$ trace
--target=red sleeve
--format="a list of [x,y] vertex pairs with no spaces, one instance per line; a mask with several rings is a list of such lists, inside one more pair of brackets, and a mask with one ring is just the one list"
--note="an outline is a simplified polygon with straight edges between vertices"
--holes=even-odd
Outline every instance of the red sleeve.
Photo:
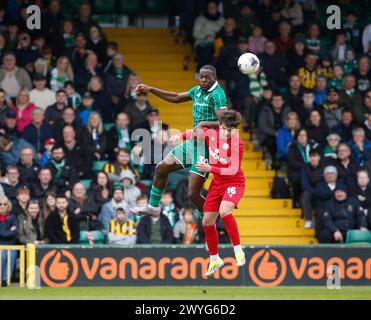
[[[243,156],[244,149],[244,145],[242,141],[235,143],[238,144],[232,148],[231,152],[231,156],[230,160],[229,165],[228,167],[220,167],[212,166],[211,169],[211,173],[219,175],[235,175],[241,167],[241,164]],[[238,154],[238,158],[236,157]]]

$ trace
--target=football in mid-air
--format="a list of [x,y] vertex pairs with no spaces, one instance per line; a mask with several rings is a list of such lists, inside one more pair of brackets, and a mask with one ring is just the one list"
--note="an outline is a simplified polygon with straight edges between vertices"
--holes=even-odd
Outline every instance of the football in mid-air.
[[240,71],[244,74],[248,75],[253,74],[257,72],[260,66],[260,62],[258,58],[255,54],[251,53],[244,53],[239,57],[238,62],[238,67]]

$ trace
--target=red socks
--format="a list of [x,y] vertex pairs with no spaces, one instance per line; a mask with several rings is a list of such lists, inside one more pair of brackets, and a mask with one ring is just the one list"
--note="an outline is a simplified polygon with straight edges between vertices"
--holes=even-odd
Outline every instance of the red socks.
[[223,218],[222,219],[226,228],[228,234],[233,245],[234,246],[240,245],[240,238],[237,224],[232,214],[228,214]]
[[218,253],[218,234],[215,225],[208,225],[210,226],[205,226],[203,227],[204,229],[206,241],[210,255],[217,255]]

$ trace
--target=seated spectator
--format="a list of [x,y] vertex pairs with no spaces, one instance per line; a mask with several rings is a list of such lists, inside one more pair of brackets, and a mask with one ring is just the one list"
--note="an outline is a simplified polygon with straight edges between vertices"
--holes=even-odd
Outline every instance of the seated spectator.
[[289,87],[285,94],[283,96],[286,105],[288,105],[292,111],[296,112],[298,115],[301,108],[303,96],[303,90],[302,90],[299,76],[295,74],[296,75],[291,75],[289,81]]
[[[34,71],[33,75],[34,79],[37,77],[41,76],[46,78],[47,84],[51,83],[50,82],[50,74],[49,69],[51,61],[43,58],[40,58],[36,60],[34,64]],[[44,56],[47,50],[47,47],[45,46],[42,51],[43,55]]]
[[346,143],[350,141],[352,138],[352,132],[355,127],[353,120],[353,116],[351,111],[348,109],[343,109],[342,114],[341,122],[340,122],[333,127],[331,131],[337,134],[341,137],[341,141]]
[[30,100],[29,91],[25,89],[21,89],[17,97],[16,103],[16,107],[12,110],[16,113],[17,117],[17,130],[22,134],[24,130],[27,125],[29,125],[32,121],[32,111],[34,110],[35,106],[34,104],[30,103]]
[[346,13],[345,20],[343,27],[345,35],[346,35],[346,40],[348,45],[358,51],[360,49],[361,39],[361,30],[357,16],[357,14],[353,11],[351,10]]
[[[322,118],[320,113],[317,109],[313,109],[308,115],[308,118],[307,123],[303,126],[307,129],[309,141],[314,145],[314,144],[318,144],[319,146],[318,147],[322,149],[324,148],[327,142],[326,138],[329,132],[327,126],[323,123]],[[306,96],[306,94],[303,95]]]
[[148,96],[146,92],[141,92],[136,95],[136,100],[134,101],[130,104],[125,107],[124,112],[126,113],[130,120],[130,124],[133,129],[137,129],[138,128],[143,124],[143,120],[147,115],[148,113],[152,108],[148,101]]
[[18,132],[17,127],[17,116],[15,112],[11,110],[9,110],[5,113],[4,118],[4,124],[0,126],[2,127],[0,129],[0,133],[9,137],[13,140],[20,138],[21,134]]
[[56,210],[56,194],[52,192],[47,192],[44,197],[42,203],[42,213],[44,221],[48,218],[49,214],[53,211]]
[[[364,123],[363,126],[363,128],[365,132],[366,139],[369,141],[371,141],[371,109],[370,109],[367,114],[367,118]],[[371,91],[370,93],[370,98],[371,96]]]
[[260,25],[260,23],[259,19],[255,13],[252,6],[248,3],[244,1],[241,5],[239,12],[238,10],[238,15],[236,16],[236,20],[237,28],[241,31],[241,35],[247,38],[252,32],[254,26],[259,25]]
[[26,216],[26,208],[28,203],[30,199],[30,189],[26,186],[20,186],[16,191],[16,199],[13,203],[12,208],[12,212],[18,217],[16,218],[21,217],[25,218]]
[[335,133],[332,133],[327,136],[326,141],[327,139],[327,144],[324,149],[323,153],[324,157],[324,162],[329,164],[330,163],[334,164],[333,163],[337,158],[337,152],[340,142],[341,139],[339,135]]
[[300,32],[301,32],[304,26],[303,13],[303,9],[302,4],[297,2],[293,0],[285,0],[283,4],[282,12],[282,16],[290,22],[292,26],[295,33]]
[[284,21],[282,21],[279,26],[279,36],[274,39],[273,42],[275,43],[276,47],[276,52],[279,54],[284,54],[286,55],[289,50],[293,49],[294,45],[294,41],[290,35],[291,31],[291,26],[288,22]]
[[[370,58],[366,56],[362,56],[359,60],[358,63],[358,67],[354,72],[355,78],[356,76],[357,87],[358,91],[362,94],[366,93],[367,90],[371,89],[371,67]],[[1,80],[1,75],[0,78]]]
[[319,64],[317,68],[317,71],[319,75],[325,76],[325,77],[327,81],[333,77],[333,71],[332,60],[330,56],[326,54],[321,58],[321,59]]
[[[175,207],[174,200],[172,194],[173,193],[169,191],[165,191],[162,196],[160,203],[162,213],[168,218],[171,226],[173,228],[178,220],[180,219],[179,213],[179,209]],[[192,210],[192,214],[193,216],[193,212]]]
[[121,171],[120,178],[120,180],[124,188],[125,199],[129,205],[129,209],[134,208],[136,204],[136,200],[141,193],[140,189],[135,185],[136,183],[136,179],[135,175],[130,169],[126,169],[126,170]]
[[130,152],[125,148],[119,148],[115,161],[111,163],[107,163],[104,167],[103,170],[107,173],[110,180],[110,181],[115,182],[120,180],[120,176],[123,171],[128,170],[135,172],[134,166],[131,164],[130,157]]
[[116,210],[116,217],[109,222],[108,239],[108,244],[121,245],[132,245],[136,244],[137,238],[136,233],[135,224],[132,220],[128,219],[127,212],[126,214],[125,209],[119,207]]
[[40,108],[37,107],[32,110],[32,122],[28,125],[25,128],[22,135],[24,139],[32,145],[36,151],[38,159],[41,159],[42,154],[45,150],[44,148],[44,144],[47,139],[53,138],[54,133],[53,128],[50,124],[44,121],[44,111]]
[[81,4],[79,8],[79,12],[78,16],[74,22],[77,32],[80,32],[87,36],[89,35],[89,32],[92,26],[98,26],[98,24],[92,17],[92,10],[91,6],[89,2],[85,2]]
[[92,25],[89,29],[89,38],[87,44],[87,49],[93,51],[97,56],[100,64],[104,63],[107,59],[106,53],[107,51],[107,41],[99,25]]
[[257,55],[263,53],[265,44],[268,40],[267,39],[263,34],[263,30],[261,26],[257,25],[253,27],[253,29],[251,34],[248,39],[249,43],[249,48],[251,52]]
[[12,52],[6,52],[3,56],[3,61],[2,59],[3,64],[0,69],[0,78],[1,88],[6,92],[6,96],[13,99],[17,97],[21,89],[24,88],[31,91],[32,85],[31,79],[25,69],[16,65],[16,55]]
[[103,205],[100,213],[98,217],[102,225],[102,232],[107,235],[109,228],[109,222],[116,217],[116,208],[123,208],[128,215],[129,220],[130,219],[128,203],[124,200],[124,190],[123,186],[119,183],[115,183],[113,189],[113,195],[111,200]]
[[[335,166],[330,165],[325,167],[323,174],[324,179],[316,185],[315,190],[314,196],[315,204],[316,208],[323,209],[327,201],[332,199],[335,189],[340,183],[338,182],[337,175],[338,175],[337,170]],[[318,214],[317,220],[319,221],[321,217]]]
[[294,44],[294,48],[290,50],[287,54],[287,60],[291,62],[287,65],[287,70],[289,74],[289,75],[296,74],[298,69],[305,67],[305,39],[299,38],[301,37],[296,37],[295,40]]
[[108,156],[111,160],[115,159],[116,155],[120,148],[125,148],[128,150],[132,150],[131,135],[131,130],[129,126],[130,122],[129,118],[127,114],[122,112],[116,116],[115,126],[109,129],[106,136],[110,138],[107,141],[107,150]]
[[327,98],[326,102],[321,105],[321,111],[322,113],[327,126],[330,130],[339,122],[341,121],[342,116],[342,112],[344,108],[344,106],[339,100],[339,91],[335,88],[330,88],[328,91]]
[[323,180],[323,173],[324,169],[321,163],[321,156],[320,151],[314,149],[309,152],[309,162],[301,170],[300,174],[300,178],[301,188],[303,192],[301,200],[302,206],[302,215],[305,221],[304,226],[305,229],[313,228],[313,224],[312,220],[314,203],[315,189],[316,185]]
[[217,3],[211,0],[207,5],[205,12],[197,17],[194,23],[193,28],[193,36],[195,40],[194,46],[197,59],[197,64],[196,71],[198,72],[203,65],[210,64],[214,53],[214,43],[215,37],[217,33],[223,26],[225,20],[221,14],[218,10]]
[[358,126],[362,126],[364,124],[368,117],[368,114],[371,113],[371,89],[366,91],[364,97],[363,104],[361,107],[362,113],[362,117],[358,119],[355,119],[355,121]]
[[71,64],[70,61],[67,56],[60,56],[57,61],[56,66],[51,72],[50,86],[52,90],[56,92],[64,89],[64,86],[67,81],[73,81],[74,79],[73,69]]
[[19,160],[21,151],[24,147],[28,147],[32,149],[33,150],[34,158],[36,158],[36,152],[33,147],[33,146],[23,139],[14,139],[7,136],[0,136],[0,162],[3,168],[7,168],[10,165],[17,165],[17,164]]
[[55,139],[51,138],[50,138],[45,141],[44,146],[45,151],[42,154],[41,159],[38,163],[42,166],[46,166],[49,162],[52,156],[52,150],[56,143]]
[[44,228],[44,220],[41,213],[41,209],[38,201],[32,200],[27,204],[26,211],[26,217],[22,218],[18,217],[18,227],[17,238],[19,243],[23,245],[30,244],[40,245],[48,243],[48,241],[45,237]]
[[334,87],[339,90],[339,91],[343,89],[344,87],[343,79],[344,73],[343,69],[341,65],[336,64],[333,68],[333,78],[331,78],[328,82],[328,88]]
[[168,219],[164,214],[160,213],[158,217],[143,216],[139,223],[137,227],[137,244],[170,244],[174,242],[174,238],[172,229],[170,223]]
[[8,105],[8,103],[5,98],[6,98],[6,94],[4,90],[0,88],[0,127],[3,127],[4,125],[4,120],[7,113],[12,110]]
[[59,121],[55,122],[53,126],[55,135],[54,133],[55,138],[58,143],[62,143],[63,141],[63,131],[64,127],[68,126],[68,125],[73,127],[76,133],[76,136],[80,141],[82,136],[83,136],[86,129],[82,124],[81,125],[76,117],[76,116],[75,112],[73,108],[68,106],[64,108],[62,115],[62,119]]
[[364,128],[355,128],[352,132],[352,139],[349,143],[352,153],[357,162],[360,167],[364,166],[366,162],[370,159],[371,159],[371,141],[366,140]]
[[84,62],[84,65],[80,66],[75,66],[75,70],[77,70],[75,73],[75,80],[74,82],[76,90],[81,96],[88,90],[87,87],[91,79],[96,76],[101,78],[103,75],[98,65],[98,59],[97,55],[93,52],[89,51]]
[[[364,118],[364,114],[362,114],[361,109],[362,101],[362,97],[360,93],[356,88],[356,80],[354,75],[347,75],[344,79],[344,87],[345,88],[340,91],[340,99],[339,101],[349,108],[352,112],[354,118],[359,119],[363,116]],[[361,114],[356,114],[359,113]]]
[[5,178],[1,184],[2,188],[4,191],[6,197],[13,203],[16,201],[16,195],[17,189],[23,186],[20,181],[19,179],[20,175],[18,167],[14,165],[8,165],[6,169],[6,173]]
[[85,187],[82,183],[76,183],[73,187],[71,196],[69,200],[69,211],[75,214],[79,223],[79,230],[99,230],[100,223],[97,219],[99,212],[98,207],[94,200],[94,198],[87,194]]
[[110,68],[106,71],[105,76],[105,83],[107,91],[112,100],[113,108],[115,108],[119,105],[120,97],[124,95],[127,85],[128,77],[132,72],[124,63],[124,56],[119,53],[115,54],[112,59],[112,64]]
[[94,100],[94,105],[102,117],[104,123],[111,123],[113,119],[112,116],[113,115],[112,104],[110,97],[104,88],[103,80],[97,76],[93,76],[88,84],[87,88],[90,94]]
[[[12,212],[12,207],[11,203],[7,197],[1,195],[0,200],[0,245],[16,245],[17,225],[17,218]],[[10,261],[8,261],[8,250],[1,250],[1,262],[2,268],[1,281],[2,287],[6,287],[8,281],[12,278],[14,270],[16,265],[17,251],[15,250],[10,250]],[[10,268],[10,279],[8,277],[8,268],[6,267],[9,262]]]
[[195,243],[197,238],[197,234],[198,230],[197,225],[194,220],[194,210],[191,208],[183,208],[181,211],[182,219],[176,222],[176,223],[174,227],[174,239],[176,243],[191,244]]
[[299,200],[301,192],[301,188],[300,175],[301,171],[309,161],[309,154],[311,147],[308,140],[308,132],[304,129],[298,129],[295,134],[293,143],[289,147],[287,156],[288,170],[288,177],[293,189],[293,193],[294,207],[297,207],[297,203]]
[[32,183],[36,179],[40,169],[40,166],[37,161],[34,160],[34,149],[31,148],[26,146],[21,149],[19,161],[17,165],[20,173],[20,181],[22,184],[26,184],[28,185]]
[[[136,203],[136,207],[141,208],[146,207],[149,203],[149,199],[148,195],[145,194],[141,194],[137,199]],[[137,215],[133,215],[133,217],[132,218],[136,225],[137,226],[142,217],[142,216]]]
[[351,151],[349,147],[346,143],[340,143],[338,147],[337,154],[337,158],[334,162],[337,169],[338,175],[338,180],[347,186],[349,190],[353,190],[356,186],[356,175],[359,168],[358,164],[352,156]]
[[63,90],[58,90],[56,93],[56,102],[46,108],[44,116],[45,117],[45,121],[51,125],[53,125],[59,121],[62,120],[62,115],[63,111],[67,104],[67,96],[65,91]]
[[80,68],[84,66],[84,63],[87,56],[89,52],[86,48],[87,43],[87,39],[85,35],[83,33],[79,32],[75,35],[75,47],[74,47],[70,56],[71,62],[71,64],[74,70],[78,70]]
[[87,146],[77,141],[76,137],[76,133],[73,127],[68,124],[63,130],[63,142],[62,146],[66,153],[66,159],[67,163],[71,165],[77,172],[81,180],[82,179],[89,179],[92,175],[91,169],[92,165],[92,160],[89,156],[88,149],[87,151]]
[[306,54],[305,61],[305,66],[301,68],[298,70],[298,74],[301,80],[301,84],[303,88],[312,90],[315,88],[316,80],[316,76],[318,76],[318,71],[316,67],[317,59],[316,55],[314,53],[310,52]]
[[46,110],[47,107],[56,103],[56,93],[48,88],[46,86],[46,77],[42,75],[36,75],[33,80],[34,86],[34,90],[33,88],[30,92],[30,102],[34,104],[36,106],[44,110]]
[[133,73],[129,75],[127,83],[127,86],[123,96],[120,97],[120,100],[116,110],[115,109],[115,114],[118,114],[121,110],[125,110],[125,108],[129,105],[133,103],[137,100],[137,95],[134,91],[134,90],[138,85],[142,83],[141,79],[140,79],[139,75]]
[[82,98],[80,94],[75,90],[75,86],[73,82],[71,81],[67,81],[64,86],[64,89],[67,95],[67,105],[73,107],[71,108],[76,109],[81,106],[82,100]]
[[84,126],[87,126],[89,117],[96,109],[96,107],[94,99],[89,92],[87,92],[83,95],[82,99],[82,103],[78,109],[76,110],[79,118],[79,122]]
[[333,59],[335,63],[341,63],[345,60],[346,54],[348,47],[346,43],[346,37],[344,33],[343,32],[339,32],[336,36],[336,40],[334,45],[331,50],[331,54]]
[[38,174],[38,177],[33,180],[31,186],[31,188],[32,198],[40,201],[45,197],[47,193],[56,193],[57,191],[57,185],[53,182],[53,178],[51,169],[47,167],[43,167],[45,168],[41,168]]
[[98,112],[94,112],[90,114],[87,125],[87,130],[85,131],[85,135],[82,139],[83,143],[90,158],[93,158],[93,160],[102,160],[106,159],[107,147],[107,136],[105,131],[103,127],[103,122],[101,117]]
[[320,106],[326,101],[328,93],[328,88],[327,90],[328,85],[327,84],[327,80],[325,76],[323,75],[318,75],[315,79],[315,86],[314,90],[315,104],[318,108]]
[[18,34],[18,43],[17,48],[15,51],[17,62],[20,67],[25,68],[28,72],[32,72],[33,63],[39,58],[39,54],[37,50],[33,47],[31,42],[31,38],[29,34],[25,32]]
[[276,138],[277,152],[277,161],[285,161],[288,151],[289,147],[293,140],[295,133],[300,127],[300,123],[297,114],[294,112],[289,112],[286,116],[284,126],[278,130]]
[[336,187],[333,199],[326,203],[323,214],[324,224],[323,228],[319,234],[318,239],[320,243],[334,243],[338,242],[340,243],[345,242],[347,231],[354,229],[367,230],[367,224],[365,215],[362,210],[360,210],[359,204],[355,198],[349,197],[349,192],[347,187],[343,185],[340,185]]
[[110,182],[106,173],[102,171],[101,171],[97,173],[96,177],[92,183],[90,187],[89,194],[94,200],[94,201],[97,205],[100,211],[103,206],[103,205],[111,200],[113,192],[113,186]]
[[276,5],[271,5],[270,3],[270,7],[267,11],[269,12],[269,16],[268,16],[262,21],[264,33],[268,39],[272,39],[279,35],[278,30],[279,24],[283,21],[285,21],[284,17],[282,16],[282,12],[280,6]]
[[62,146],[59,145],[55,145],[52,150],[52,157],[47,167],[51,170],[53,178],[53,182],[57,185],[58,191],[59,192],[63,193],[70,190],[75,183],[79,181],[79,176],[76,170],[72,165],[68,163],[65,156],[65,152]]
[[275,163],[277,150],[276,141],[276,135],[278,130],[283,126],[286,116],[290,109],[284,105],[284,102],[281,94],[277,93],[273,93],[270,104],[263,107],[259,115],[258,122],[258,140],[261,145],[267,148],[268,151],[271,156],[273,163]]
[[106,56],[106,61],[103,62],[103,69],[105,73],[111,66],[113,62],[112,58],[118,53],[118,46],[117,42],[113,41],[109,41],[107,45]]
[[78,243],[80,235],[79,224],[77,218],[75,214],[69,212],[68,207],[69,204],[66,195],[58,194],[56,198],[56,210],[52,211],[46,219],[44,228],[46,237],[51,244],[67,244]]

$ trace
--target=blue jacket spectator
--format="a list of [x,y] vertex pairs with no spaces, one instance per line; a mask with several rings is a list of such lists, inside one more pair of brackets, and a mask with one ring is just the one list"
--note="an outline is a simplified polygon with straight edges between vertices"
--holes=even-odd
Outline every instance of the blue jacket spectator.
[[5,168],[10,165],[16,165],[18,162],[20,157],[20,153],[23,147],[30,147],[32,148],[34,152],[35,158],[36,160],[36,153],[34,147],[29,143],[25,140],[21,138],[21,139],[12,140],[9,138],[5,136],[1,136],[0,139],[0,162],[2,166],[2,168]]
[[51,125],[45,122],[43,123],[42,123],[40,127],[38,127],[34,124],[32,123],[28,125],[25,129],[23,133],[23,139],[24,139],[31,144],[35,149],[37,153],[41,153],[45,151],[45,149],[44,144],[47,139],[52,138],[53,138],[54,134],[53,129]]
[[288,153],[289,146],[293,140],[295,134],[295,130],[299,129],[300,125],[299,120],[297,113],[293,112],[290,112],[286,115],[285,120],[285,125],[281,128],[279,129],[276,137],[277,151],[277,159],[280,160],[285,160],[286,157]]
[[371,159],[371,142],[365,139],[365,132],[363,128],[357,128],[353,130],[352,135],[352,139],[349,143],[352,153],[354,157],[360,166],[364,166],[367,161],[367,160]]

